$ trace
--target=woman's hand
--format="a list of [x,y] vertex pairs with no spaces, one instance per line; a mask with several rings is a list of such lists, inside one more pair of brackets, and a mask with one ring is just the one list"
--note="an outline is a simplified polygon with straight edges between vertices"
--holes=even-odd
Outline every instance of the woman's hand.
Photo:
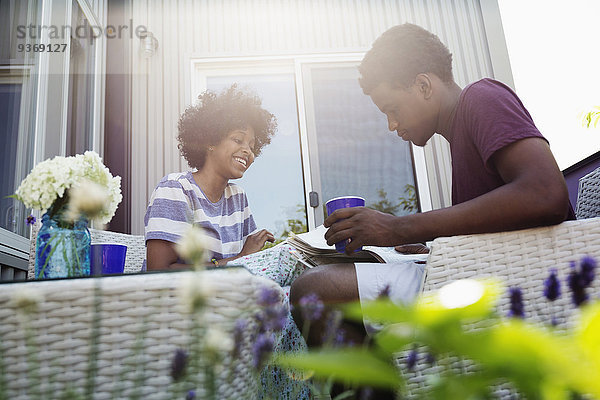
[[246,256],[252,254],[261,250],[267,241],[270,242],[274,242],[275,240],[274,235],[265,229],[248,236],[240,253],[239,256]]

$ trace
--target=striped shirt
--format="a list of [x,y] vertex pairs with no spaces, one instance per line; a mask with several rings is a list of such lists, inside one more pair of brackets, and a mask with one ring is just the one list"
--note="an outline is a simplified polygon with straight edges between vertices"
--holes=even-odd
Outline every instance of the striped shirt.
[[228,183],[220,200],[214,204],[207,198],[192,176],[192,171],[170,174],[161,179],[151,197],[145,216],[145,240],[158,239],[176,243],[192,223],[201,226],[208,236],[207,245],[211,258],[222,259],[238,255],[241,251],[246,238],[257,231],[256,225],[249,207],[246,195],[242,188],[232,183]]

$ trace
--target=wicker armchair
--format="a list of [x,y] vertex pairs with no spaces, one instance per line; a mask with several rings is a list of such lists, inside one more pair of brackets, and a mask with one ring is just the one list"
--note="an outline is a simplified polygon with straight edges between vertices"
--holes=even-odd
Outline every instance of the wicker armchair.
[[[544,299],[543,291],[544,287],[543,282],[548,276],[551,268],[555,268],[561,282],[565,282],[570,269],[570,262],[579,262],[583,256],[590,255],[600,262],[600,218],[591,218],[586,220],[567,221],[555,226],[489,234],[464,235],[438,238],[433,241],[427,263],[424,292],[436,291],[444,285],[456,280],[471,278],[497,278],[507,287],[518,287],[522,290],[526,319],[548,324],[554,319],[558,324],[558,329],[566,329],[573,324],[573,315],[576,311],[566,288],[563,295],[552,303]],[[407,381],[410,398],[427,388],[426,373],[432,368],[421,360]],[[500,315],[507,315],[510,305],[509,296],[505,295],[500,298],[497,310]],[[514,399],[515,394],[509,387],[498,387],[495,392],[497,397],[503,399]],[[600,280],[596,279],[588,290],[591,297],[600,297]],[[402,364],[407,354],[405,351],[397,363]],[[459,364],[457,372],[465,372]]]
[[[69,388],[78,392],[81,398],[108,399],[134,398],[147,399],[183,399],[191,386],[198,389],[197,398],[205,398],[202,371],[197,384],[177,387],[171,384],[170,367],[176,348],[189,350],[193,317],[181,306],[178,296],[182,286],[194,278],[194,272],[175,272],[26,282],[2,284],[0,290],[0,369],[0,390],[9,399],[58,398]],[[254,317],[259,308],[260,289],[267,288],[278,291],[282,304],[286,299],[280,287],[270,280],[252,275],[244,268],[221,268],[200,273],[214,291],[207,299],[206,313],[202,319],[204,326],[221,329],[224,338],[233,338],[235,322],[239,317],[248,321],[235,358],[230,351],[222,351],[222,367],[213,369],[216,379],[216,399],[257,399],[258,382],[253,367],[252,341],[259,328]],[[17,301],[27,293],[28,298],[41,297],[38,308],[28,315],[23,313],[23,301]],[[92,382],[89,378],[91,361],[95,359],[96,375]]]
[[[89,229],[91,237],[92,244],[99,243],[115,243],[127,246],[127,250],[124,269],[124,273],[133,273],[140,272],[144,261],[146,257],[146,253],[145,240],[143,235],[132,235],[109,231],[93,229]],[[37,235],[41,226],[38,221],[32,228],[30,244],[29,261],[27,279],[31,280],[35,278],[35,267],[36,245]]]
[[591,218],[600,216],[600,168],[597,168],[580,179],[579,182],[578,196],[576,210],[576,215],[578,219]]
[[[600,218],[591,218],[586,220],[567,221],[555,226],[489,234],[465,235],[439,238],[433,241],[427,264],[427,276],[424,286],[424,292],[433,291],[448,283],[458,279],[492,277],[503,280],[507,287],[517,286],[521,288],[525,302],[537,305],[528,310],[528,317],[548,322],[557,308],[564,311],[560,318],[564,319],[572,308],[568,295],[564,295],[551,307],[538,300],[543,299],[543,281],[548,277],[550,268],[556,268],[562,282],[570,271],[570,262],[579,262],[584,255],[590,255],[600,261]],[[506,295],[498,306],[501,313],[507,313],[509,303]],[[596,280],[592,289],[595,295],[600,295],[600,280]]]

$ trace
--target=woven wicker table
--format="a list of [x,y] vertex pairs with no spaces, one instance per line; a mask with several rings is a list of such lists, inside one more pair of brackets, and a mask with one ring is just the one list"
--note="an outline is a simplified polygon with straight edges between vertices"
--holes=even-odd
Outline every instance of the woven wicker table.
[[[83,395],[90,382],[87,377],[91,354],[96,354],[97,375],[93,387],[94,399],[130,398],[151,399],[169,399],[174,397],[170,367],[176,348],[189,348],[191,317],[181,305],[179,293],[183,284],[194,278],[195,272],[182,272],[25,282],[0,285],[0,365],[4,370],[0,377],[6,398],[14,399],[49,398],[50,393],[61,393],[72,388]],[[227,268],[202,272],[202,276],[215,291],[208,301],[204,324],[220,329],[232,338],[235,320],[245,318],[248,322],[238,355],[232,360],[231,353],[224,354],[224,368],[217,369],[217,399],[256,399],[258,381],[252,367],[252,336],[258,329],[253,317],[259,308],[257,301],[261,288],[271,288],[279,291],[282,303],[285,297],[279,286],[269,280],[254,276],[242,268]],[[37,310],[28,315],[23,313],[23,308],[17,309],[17,299],[25,292],[29,296],[43,298]],[[94,342],[98,351],[93,353]]]

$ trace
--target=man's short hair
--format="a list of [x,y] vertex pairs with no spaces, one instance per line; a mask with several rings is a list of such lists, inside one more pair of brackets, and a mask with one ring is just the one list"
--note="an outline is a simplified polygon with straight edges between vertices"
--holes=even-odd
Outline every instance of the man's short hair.
[[363,59],[359,67],[361,77],[359,81],[364,93],[368,95],[371,91],[381,83],[398,84],[405,88],[410,87],[419,73],[433,73],[446,83],[453,82],[452,65],[452,55],[447,48],[436,35],[416,25],[407,23],[390,28],[378,38]]

